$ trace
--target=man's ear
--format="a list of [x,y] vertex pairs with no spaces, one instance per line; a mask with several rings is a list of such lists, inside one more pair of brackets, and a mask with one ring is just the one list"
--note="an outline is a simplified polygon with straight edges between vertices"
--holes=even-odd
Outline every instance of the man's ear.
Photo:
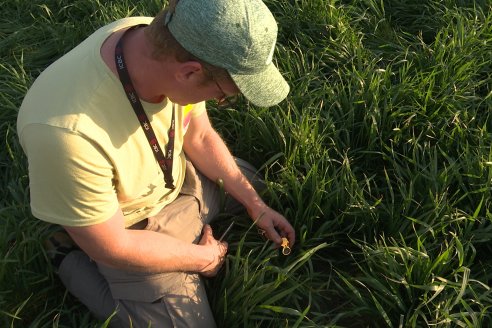
[[199,62],[195,61],[187,61],[178,64],[178,68],[175,72],[175,76],[177,81],[183,83],[200,83],[204,80],[205,76],[203,66]]

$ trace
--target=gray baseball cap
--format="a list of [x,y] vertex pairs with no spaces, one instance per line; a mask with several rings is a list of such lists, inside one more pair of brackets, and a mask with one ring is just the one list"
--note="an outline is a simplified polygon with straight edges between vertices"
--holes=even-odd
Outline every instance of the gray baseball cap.
[[241,92],[249,101],[258,106],[268,107],[279,103],[286,97],[289,91],[289,86],[272,61],[277,37],[277,24],[268,7],[260,0],[178,0],[175,9],[170,11],[168,18],[168,28],[177,41],[189,52],[198,58],[212,65],[226,69]]

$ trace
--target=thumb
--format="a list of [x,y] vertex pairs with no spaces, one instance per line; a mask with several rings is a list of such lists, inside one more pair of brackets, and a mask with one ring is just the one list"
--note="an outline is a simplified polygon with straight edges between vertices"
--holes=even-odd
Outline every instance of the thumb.
[[213,234],[211,226],[209,224],[205,224],[203,228],[203,235],[212,236],[213,236]]
[[269,239],[276,244],[280,245],[282,241],[280,236],[276,230],[275,228],[271,228],[267,233],[267,235],[268,239]]

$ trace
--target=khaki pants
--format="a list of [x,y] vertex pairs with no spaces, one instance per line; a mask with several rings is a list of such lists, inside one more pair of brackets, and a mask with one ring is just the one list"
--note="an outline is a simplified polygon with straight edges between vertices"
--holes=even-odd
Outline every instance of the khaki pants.
[[[59,272],[60,278],[69,291],[83,303],[99,320],[104,320],[115,313],[111,321],[110,327],[211,327],[215,327],[215,322],[207,298],[202,279],[198,274],[178,272],[152,274],[117,270],[91,261],[87,255],[79,250],[68,254],[60,265]],[[155,216],[145,220],[129,229],[146,229],[170,235],[191,243],[196,243],[200,238],[203,225],[210,222],[220,211],[221,193],[217,185],[198,172],[188,162],[185,183],[180,194],[176,200],[164,208]],[[256,178],[254,167],[239,159],[235,160],[245,175],[257,189],[263,187],[262,182]],[[228,196],[225,200],[225,212],[233,214],[241,210],[241,205]]]

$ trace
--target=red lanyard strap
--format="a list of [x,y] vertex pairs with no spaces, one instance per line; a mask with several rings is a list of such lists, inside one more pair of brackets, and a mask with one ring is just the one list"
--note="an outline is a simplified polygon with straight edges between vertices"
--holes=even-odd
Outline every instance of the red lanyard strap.
[[157,139],[153,129],[140,101],[137,93],[134,87],[127,69],[123,53],[123,36],[130,30],[138,26],[134,26],[123,33],[117,44],[115,50],[115,61],[119,77],[128,99],[133,109],[148,140],[153,153],[164,175],[165,187],[169,189],[175,189],[172,173],[174,149],[175,123],[175,106],[173,102],[172,113],[171,125],[168,131],[168,143],[166,147],[166,154],[163,153]]

